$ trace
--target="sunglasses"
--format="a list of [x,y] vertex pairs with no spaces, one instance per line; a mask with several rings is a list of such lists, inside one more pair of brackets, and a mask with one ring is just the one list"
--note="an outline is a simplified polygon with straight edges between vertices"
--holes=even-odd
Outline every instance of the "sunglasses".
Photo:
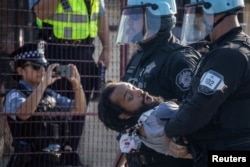
[[21,67],[24,68],[30,66],[35,70],[37,71],[41,69],[41,67],[47,68],[46,67],[46,65],[36,64],[26,63],[28,64],[25,64]]

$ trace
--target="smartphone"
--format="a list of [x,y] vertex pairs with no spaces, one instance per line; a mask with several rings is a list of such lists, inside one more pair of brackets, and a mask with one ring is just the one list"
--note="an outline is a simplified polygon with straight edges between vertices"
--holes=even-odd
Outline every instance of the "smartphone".
[[72,75],[72,67],[67,65],[60,65],[56,67],[55,72],[56,70],[56,75],[62,77],[71,77]]

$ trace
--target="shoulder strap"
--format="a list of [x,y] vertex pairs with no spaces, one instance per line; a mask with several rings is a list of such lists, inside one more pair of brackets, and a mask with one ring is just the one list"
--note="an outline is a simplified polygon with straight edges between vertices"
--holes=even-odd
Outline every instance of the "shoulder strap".
[[198,56],[199,57],[201,57],[201,54],[192,47],[190,46],[184,46],[176,43],[172,43],[174,44],[168,45],[168,48],[162,48],[167,51],[165,52],[170,52],[172,54],[177,53],[175,52],[183,50],[185,52],[189,51],[191,53]]
[[[157,66],[159,70],[161,69],[167,58],[170,59],[172,59],[176,52],[183,50],[185,52],[189,51],[190,53],[199,56],[197,57],[201,57],[201,54],[192,48],[193,47],[187,46],[183,46],[177,43],[171,43],[173,44],[169,44],[166,46],[160,48],[169,54],[169,56],[164,56],[164,58],[156,58],[157,62]],[[131,63],[126,70],[126,72],[122,80],[125,81],[123,80],[130,82],[129,79],[132,76],[137,76],[137,75],[140,71],[140,69],[139,65],[143,52],[136,54],[132,59]],[[135,79],[134,77],[133,79]]]
[[247,47],[250,52],[250,40],[249,36],[245,35],[243,36],[238,36],[233,40],[229,43],[233,44],[231,43],[237,44],[237,43],[241,45],[242,46],[243,45],[246,49]]
[[[190,46],[184,46],[177,43],[172,43],[172,44],[167,47],[168,48],[163,48],[165,51],[170,53],[170,61],[167,62],[171,62],[171,59],[175,57],[174,56],[177,52],[182,51],[186,53],[190,53],[188,54],[183,54],[186,56],[195,55],[199,58],[203,57],[202,56],[200,53]],[[162,62],[165,62],[165,58],[164,61]]]
[[141,53],[137,52],[138,53],[134,55],[131,60],[126,69],[126,72],[123,78],[121,79],[124,81],[126,81],[131,82],[128,80],[130,76],[136,76],[136,74],[139,70],[139,63],[142,57],[142,53],[143,55],[142,51]]
[[[232,48],[237,49],[243,53],[248,56],[250,56],[250,37],[248,35],[244,34],[240,34],[235,37],[236,38],[228,42],[226,42],[222,44],[224,48]],[[220,46],[219,49],[221,48]]]

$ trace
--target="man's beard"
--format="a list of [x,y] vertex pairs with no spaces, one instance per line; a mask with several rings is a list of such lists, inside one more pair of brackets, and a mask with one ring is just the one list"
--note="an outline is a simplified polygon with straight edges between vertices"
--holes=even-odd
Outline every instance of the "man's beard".
[[149,93],[145,92],[142,94],[143,98],[142,105],[137,111],[133,112],[132,116],[139,116],[143,113],[153,108],[163,102],[163,98],[154,96],[150,96],[153,97],[153,102],[150,104],[145,104],[145,102],[144,101],[148,94]]

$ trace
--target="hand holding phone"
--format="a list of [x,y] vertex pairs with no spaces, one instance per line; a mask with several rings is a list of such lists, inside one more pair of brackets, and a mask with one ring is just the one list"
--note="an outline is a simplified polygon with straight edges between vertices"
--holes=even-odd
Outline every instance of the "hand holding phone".
[[57,76],[64,77],[71,77],[72,75],[72,67],[67,65],[60,65],[56,67],[55,71]]

